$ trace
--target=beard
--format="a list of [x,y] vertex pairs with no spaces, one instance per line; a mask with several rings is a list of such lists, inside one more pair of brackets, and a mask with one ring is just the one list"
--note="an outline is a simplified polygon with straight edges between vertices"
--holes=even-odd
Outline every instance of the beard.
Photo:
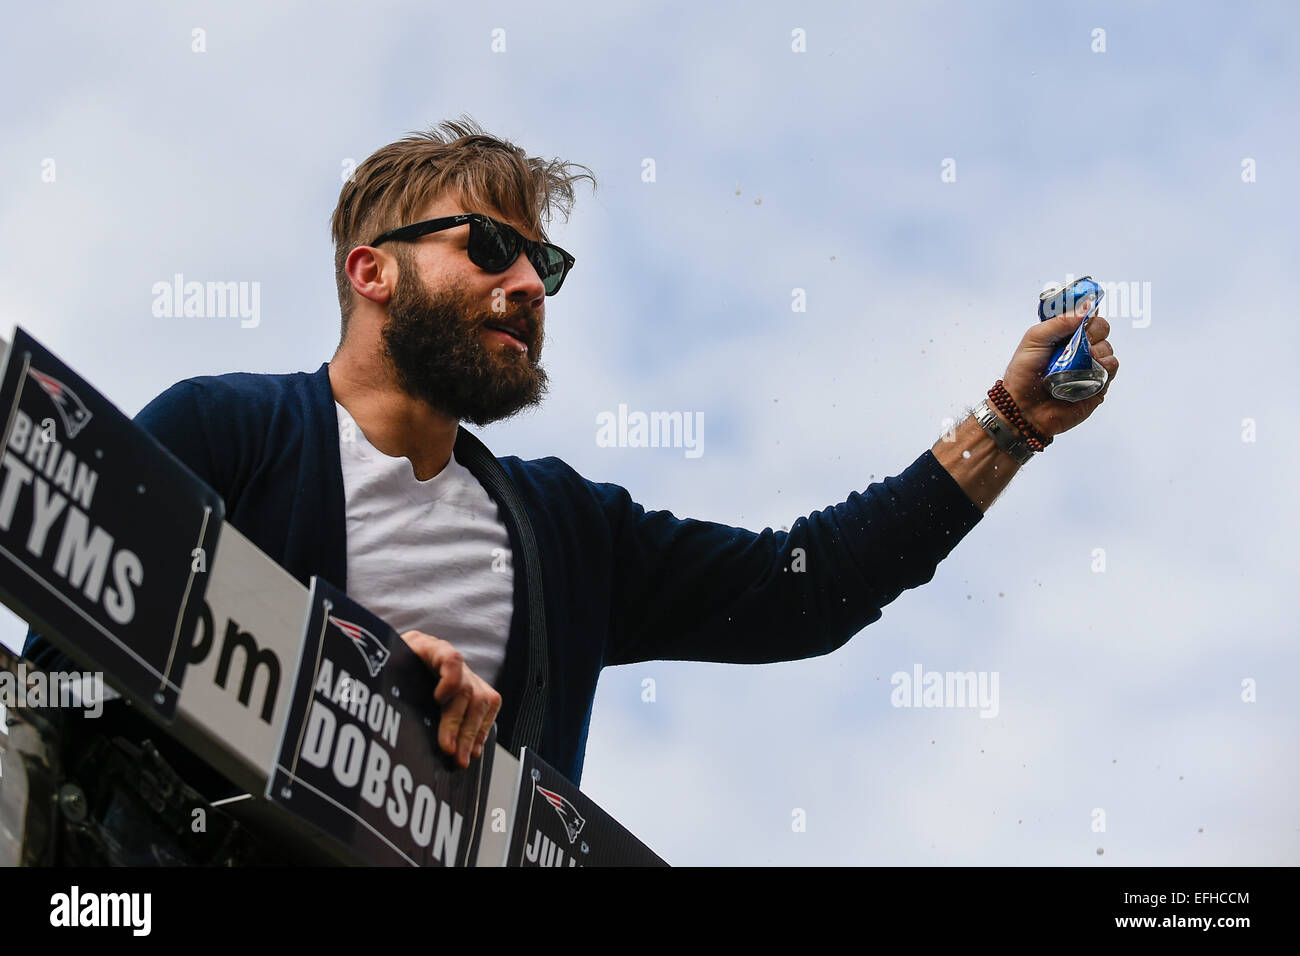
[[[539,405],[547,389],[547,374],[539,363],[544,331],[534,311],[525,304],[504,312],[475,312],[462,286],[432,293],[419,280],[414,262],[399,255],[399,276],[382,333],[386,355],[395,368],[398,384],[405,392],[428,403],[432,408],[458,420],[483,426],[509,417],[526,408]],[[499,343],[485,341],[483,331],[487,325],[522,317],[530,322],[527,353]]]

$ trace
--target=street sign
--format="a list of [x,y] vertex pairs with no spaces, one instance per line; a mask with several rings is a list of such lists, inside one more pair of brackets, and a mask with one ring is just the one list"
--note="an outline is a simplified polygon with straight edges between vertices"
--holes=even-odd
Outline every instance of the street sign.
[[186,645],[188,664],[178,706],[178,721],[223,740],[220,751],[208,757],[230,780],[252,792],[261,792],[275,753],[292,688],[293,673],[308,611],[308,590],[232,525],[223,526],[196,627]]
[[0,597],[63,651],[74,646],[77,656],[105,672],[112,685],[169,722],[173,714],[224,513],[223,500],[77,374],[21,328],[17,329],[0,377],[0,420],[4,428],[0,466]]
[[514,867],[637,866],[668,866],[665,862],[564,777],[535,753],[525,748],[522,755],[512,837],[506,865]]
[[476,862],[496,742],[494,727],[482,754],[463,770],[437,746],[439,708],[433,697],[439,679],[391,627],[316,575],[312,580],[310,611],[278,753],[268,778],[266,797],[327,834],[370,864],[468,866]]

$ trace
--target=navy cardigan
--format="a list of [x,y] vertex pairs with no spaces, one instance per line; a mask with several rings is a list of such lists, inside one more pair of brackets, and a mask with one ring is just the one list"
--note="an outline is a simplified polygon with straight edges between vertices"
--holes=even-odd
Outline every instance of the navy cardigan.
[[[495,458],[461,425],[454,448],[455,458],[475,474],[499,505],[510,535],[515,575],[514,613],[499,685],[504,700],[498,719],[499,740],[513,753],[526,743],[571,780],[579,784],[596,684],[602,666],[653,660],[688,660],[753,663],[800,659],[830,653],[883,615],[881,609],[904,591],[930,581],[938,564],[984,515],[928,449],[902,472],[849,495],[846,501],[797,520],[788,533],[766,529],[760,533],[644,509],[619,485],[589,481],[560,459]],[[225,499],[228,520],[305,585],[314,573],[347,590],[345,501],[334,399],[326,362],[314,373],[265,374],[237,373],[191,378],[173,385],[147,405],[134,419]],[[62,658],[43,639],[29,632],[27,656],[53,669]]]

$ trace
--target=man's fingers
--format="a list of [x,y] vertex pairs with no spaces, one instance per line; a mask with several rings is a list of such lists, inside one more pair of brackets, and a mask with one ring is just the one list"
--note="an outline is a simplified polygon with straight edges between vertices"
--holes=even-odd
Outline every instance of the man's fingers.
[[1067,339],[1071,336],[1081,320],[1077,317],[1068,315],[1062,315],[1038,323],[1028,329],[1022,340],[1022,347],[1041,347],[1055,345]]
[[440,670],[442,662],[450,656],[460,656],[458,652],[447,642],[419,631],[411,630],[400,635],[407,644],[431,669]]
[[441,750],[456,757],[463,768],[469,765],[470,758],[480,756],[487,737],[501,705],[501,696],[469,668],[462,654],[449,643],[418,631],[407,631],[400,636],[440,676],[433,695],[442,710],[438,730],[438,742]]
[[[1053,346],[1061,344],[1072,336],[1082,320],[1081,316],[1066,314],[1040,322],[1028,329],[1022,340],[1022,346],[1036,347]],[[1107,338],[1111,330],[1110,324],[1103,316],[1095,316],[1089,321],[1086,333],[1090,343],[1099,342]]]
[[502,698],[498,691],[489,690],[487,697],[488,709],[474,744],[474,749],[473,753],[475,757],[481,756],[489,734],[502,706]]
[[1091,354],[1099,360],[1106,357],[1112,356],[1114,351],[1113,346],[1107,341],[1101,341],[1091,345]]
[[439,668],[440,679],[434,691],[435,700],[441,705],[458,693],[467,682],[469,672],[464,663],[463,657],[459,652],[453,651],[442,658]]
[[1110,324],[1103,316],[1095,316],[1089,321],[1087,332],[1090,344],[1099,342],[1106,339],[1109,335],[1111,328]]
[[412,630],[404,632],[400,635],[403,641],[427,664],[432,667],[436,666],[431,659],[432,650],[431,643],[433,639],[421,632]]
[[439,727],[439,746],[447,754],[456,754],[462,727],[465,722],[472,695],[468,688],[464,688],[451,699],[442,705],[442,715]]
[[468,766],[471,754],[477,744],[480,733],[485,725],[485,721],[491,708],[490,701],[483,695],[478,695],[472,701],[467,711],[467,717],[461,726],[458,741],[457,756],[462,766]]

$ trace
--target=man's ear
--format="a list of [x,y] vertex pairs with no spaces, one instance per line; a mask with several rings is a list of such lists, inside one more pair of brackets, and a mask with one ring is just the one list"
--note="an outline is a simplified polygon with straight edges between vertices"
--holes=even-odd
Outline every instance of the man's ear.
[[379,249],[368,246],[359,246],[350,252],[345,262],[345,270],[355,292],[364,298],[386,306],[396,287],[399,267],[395,257]]

